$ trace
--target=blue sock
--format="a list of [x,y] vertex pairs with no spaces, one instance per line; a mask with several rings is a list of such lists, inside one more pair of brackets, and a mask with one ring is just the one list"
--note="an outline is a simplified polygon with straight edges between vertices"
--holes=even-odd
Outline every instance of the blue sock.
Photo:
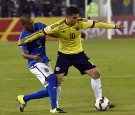
[[51,109],[53,109],[57,107],[56,101],[57,103],[56,98],[56,85],[57,79],[55,75],[51,75],[48,79],[48,90],[50,98],[51,104]]
[[37,91],[31,94],[25,95],[24,98],[25,103],[26,102],[32,99],[38,99],[46,97],[49,97],[49,94],[47,89],[43,88],[43,89]]

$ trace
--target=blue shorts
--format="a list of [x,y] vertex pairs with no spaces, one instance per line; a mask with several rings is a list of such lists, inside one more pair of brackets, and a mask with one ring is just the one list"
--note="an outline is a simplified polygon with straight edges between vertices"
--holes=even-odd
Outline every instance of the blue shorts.
[[57,61],[55,67],[54,74],[58,74],[65,73],[65,77],[66,76],[68,72],[68,68],[72,66],[73,66],[79,70],[81,74],[85,74],[85,73],[84,71],[95,68],[96,66],[92,64],[89,60],[89,59],[84,52],[81,52],[77,54],[64,54],[60,52],[58,52],[58,56]]

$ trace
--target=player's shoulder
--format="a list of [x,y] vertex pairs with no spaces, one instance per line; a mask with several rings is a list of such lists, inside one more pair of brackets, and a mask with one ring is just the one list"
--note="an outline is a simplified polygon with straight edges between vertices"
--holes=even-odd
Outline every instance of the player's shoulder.
[[63,19],[59,21],[58,24],[61,25],[65,23],[65,19]]
[[87,22],[89,20],[86,18],[78,18],[78,22]]
[[89,24],[87,25],[92,24],[93,24],[94,20],[89,19],[85,18],[79,18],[78,20],[79,24]]
[[34,22],[34,25],[39,26],[46,27],[46,25],[45,24],[40,22],[36,22],[35,24]]
[[50,26],[51,29],[55,29],[54,28],[62,26],[65,22],[65,19],[63,19],[51,25]]
[[20,34],[19,39],[24,39],[22,38],[26,37],[26,31],[27,30],[23,29]]

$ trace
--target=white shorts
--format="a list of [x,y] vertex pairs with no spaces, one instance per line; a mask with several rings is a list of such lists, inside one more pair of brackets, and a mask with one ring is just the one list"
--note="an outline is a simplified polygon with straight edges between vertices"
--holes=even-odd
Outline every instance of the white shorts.
[[47,63],[36,63],[35,65],[28,69],[32,72],[30,73],[32,73],[37,77],[44,86],[45,87],[49,86],[48,85],[48,84],[47,80],[46,80],[49,75],[53,74],[51,66]]

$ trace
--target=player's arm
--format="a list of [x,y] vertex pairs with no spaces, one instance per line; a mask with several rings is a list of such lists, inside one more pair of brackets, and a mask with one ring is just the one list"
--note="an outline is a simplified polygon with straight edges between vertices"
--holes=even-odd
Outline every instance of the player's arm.
[[82,25],[83,29],[90,28],[98,28],[111,29],[119,29],[120,31],[124,31],[123,30],[125,27],[121,25],[118,25],[110,23],[103,22],[91,20],[89,20],[85,18],[79,20],[83,21],[82,22],[83,27]]
[[112,23],[100,22],[93,21],[93,24],[91,28],[99,28],[112,29],[120,29],[118,30],[123,31],[124,27],[125,26],[113,24]]
[[41,30],[36,32],[32,34],[31,35],[24,38],[20,40],[18,40],[18,46],[22,46],[22,45],[37,39],[41,37],[46,35],[46,32],[45,34],[44,29]]
[[33,59],[39,62],[42,62],[43,61],[42,58],[40,58],[39,54],[35,55],[29,55],[27,51],[28,50],[22,50],[21,54],[22,52],[22,57],[26,59]]
[[59,28],[59,26],[56,22],[56,24],[54,24],[50,26],[48,26],[39,31],[38,31],[34,33],[29,36],[28,36],[21,40],[18,40],[18,45],[21,46],[24,44],[29,43],[27,42],[32,42],[32,41],[37,39],[43,36],[48,35],[52,36],[53,37],[57,37],[57,33],[56,32]]

